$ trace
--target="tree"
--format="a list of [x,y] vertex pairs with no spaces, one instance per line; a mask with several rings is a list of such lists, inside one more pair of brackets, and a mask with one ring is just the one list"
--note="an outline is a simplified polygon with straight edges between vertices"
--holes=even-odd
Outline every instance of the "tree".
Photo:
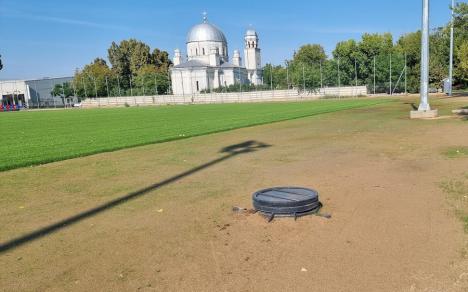
[[353,85],[355,78],[355,62],[359,57],[358,44],[355,40],[351,39],[350,40],[339,42],[336,46],[335,50],[333,52],[333,57],[339,61],[341,85]]
[[74,86],[78,96],[83,97],[102,97],[107,96],[109,90],[116,81],[115,75],[104,60],[97,57],[92,63],[85,66],[82,71],[77,71],[74,76],[73,85]]
[[397,42],[395,49],[398,53],[402,54],[406,54],[407,62],[407,79],[408,91],[414,93],[418,92],[420,88],[420,73],[421,41],[421,31],[409,33],[401,36]]
[[68,82],[61,84],[56,84],[51,92],[51,95],[55,97],[57,96],[61,97],[63,103],[65,106],[65,98],[67,98],[73,96],[74,96],[74,91],[72,85]]
[[275,66],[269,63],[264,66],[263,74],[264,84],[264,88],[269,90],[272,86],[273,88],[274,89],[287,89],[287,73],[286,68],[282,67],[281,65]]
[[162,51],[156,48],[157,49],[154,49],[151,55],[151,64],[155,65],[159,72],[163,73],[167,73],[169,68],[172,63],[170,59],[169,60],[169,55],[167,51]]
[[166,51],[162,51],[158,49],[154,49],[152,53],[150,53],[150,47],[143,42],[133,39],[124,40],[117,44],[113,42],[108,50],[108,58],[112,66],[112,70],[118,75],[122,83],[120,84],[123,89],[129,89],[132,78],[136,77],[142,68],[148,65],[153,65],[159,73],[166,75],[172,62],[169,59],[169,55]]
[[461,86],[466,87],[468,86],[468,65],[467,67],[468,57],[468,3],[459,2],[454,8],[455,18],[454,17],[455,39],[454,78],[455,83],[457,83]]
[[307,65],[311,65],[320,63],[325,61],[327,57],[325,53],[324,49],[321,45],[317,44],[308,44],[300,47],[298,51],[294,54],[293,58],[293,62],[300,63]]
[[464,86],[468,86],[468,39],[462,42],[457,48],[456,52],[456,56],[458,60],[458,65],[455,71],[458,79]]
[[166,72],[160,72],[160,68],[152,64],[142,66],[135,77],[135,86],[137,93],[142,94],[163,94],[168,92],[169,88],[169,82],[168,77]]

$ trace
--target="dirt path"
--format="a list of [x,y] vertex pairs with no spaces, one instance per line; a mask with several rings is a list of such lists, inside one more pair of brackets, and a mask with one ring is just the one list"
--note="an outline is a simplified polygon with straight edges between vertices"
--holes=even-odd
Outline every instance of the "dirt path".
[[[448,159],[441,153],[449,146],[468,146],[468,124],[454,118],[430,121],[411,121],[407,119],[410,106],[402,102],[324,115],[173,142],[136,148],[29,168],[0,173],[0,242],[6,241],[169,178],[223,156],[218,150],[226,146],[252,140],[272,145],[250,153],[235,155],[112,208],[102,210],[72,224],[0,254],[0,290],[11,291],[277,291],[466,291],[468,287],[467,239],[461,224],[454,215],[439,184],[446,179],[468,172],[468,158]],[[237,215],[231,211],[232,206],[251,206],[250,195],[257,189],[278,185],[299,185],[318,189],[326,212],[331,213],[333,218],[310,217],[276,220],[271,224],[258,215]],[[434,103],[445,113],[459,104],[468,103],[468,99],[459,98],[455,100],[439,100]]]

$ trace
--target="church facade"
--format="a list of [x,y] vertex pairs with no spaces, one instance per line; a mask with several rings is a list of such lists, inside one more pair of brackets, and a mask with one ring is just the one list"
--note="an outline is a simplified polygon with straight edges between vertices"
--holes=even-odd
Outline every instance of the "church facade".
[[229,60],[228,49],[228,44],[224,33],[214,25],[208,22],[206,15],[203,22],[191,28],[187,36],[186,42],[187,54],[186,61],[182,56],[180,49],[175,49],[173,61],[174,65],[170,70],[172,83],[172,90],[173,94],[191,94],[209,91],[213,89],[239,84],[249,84],[260,85],[263,83],[261,61],[261,51],[259,47],[259,39],[255,30],[251,29],[247,30],[244,37],[245,45],[244,51],[245,65],[243,65],[239,50],[234,50],[232,60]]

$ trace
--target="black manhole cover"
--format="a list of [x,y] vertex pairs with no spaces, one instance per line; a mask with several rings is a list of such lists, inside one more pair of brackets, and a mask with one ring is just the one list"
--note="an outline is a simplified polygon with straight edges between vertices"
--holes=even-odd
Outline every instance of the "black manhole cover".
[[292,216],[297,217],[318,212],[322,205],[319,200],[318,192],[312,189],[297,187],[276,187],[258,191],[253,194],[253,205],[255,210],[261,212],[266,215],[271,216],[271,220],[275,216]]

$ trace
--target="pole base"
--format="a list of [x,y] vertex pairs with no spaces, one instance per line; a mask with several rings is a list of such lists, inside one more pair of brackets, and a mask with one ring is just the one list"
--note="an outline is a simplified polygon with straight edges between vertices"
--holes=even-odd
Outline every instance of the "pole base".
[[410,118],[413,119],[430,119],[438,117],[438,110],[436,109],[434,110],[423,110],[411,111],[410,114]]

